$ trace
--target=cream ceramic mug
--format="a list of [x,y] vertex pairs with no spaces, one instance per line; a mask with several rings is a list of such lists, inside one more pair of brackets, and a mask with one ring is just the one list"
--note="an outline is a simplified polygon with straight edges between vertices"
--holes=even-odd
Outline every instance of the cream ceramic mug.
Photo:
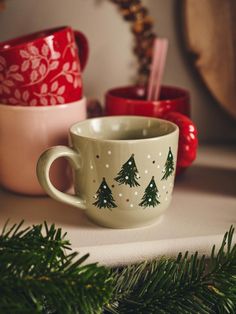
[[[40,184],[51,197],[57,200],[74,206],[84,210],[89,218],[97,224],[113,228],[132,228],[153,224],[168,207],[171,200],[175,174],[179,131],[177,126],[170,122],[155,118],[132,116],[112,116],[92,119],[77,123],[71,127],[69,136],[71,148],[64,146],[56,146],[45,151],[38,160],[37,173]],[[50,166],[59,157],[65,157],[70,163],[73,169],[75,195],[70,195],[59,191],[52,184],[49,177]]]

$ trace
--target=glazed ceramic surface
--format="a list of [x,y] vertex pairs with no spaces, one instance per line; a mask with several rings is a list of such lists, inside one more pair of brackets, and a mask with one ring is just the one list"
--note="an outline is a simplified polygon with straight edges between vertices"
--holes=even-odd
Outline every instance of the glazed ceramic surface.
[[166,113],[173,112],[178,112],[185,115],[189,117],[190,115],[190,97],[189,92],[181,88],[168,86],[163,86],[161,89],[160,99],[156,101],[149,100],[151,101],[146,100],[146,89],[142,86],[128,86],[124,87],[119,87],[109,90],[106,94],[106,100],[105,104],[106,108],[106,115],[139,115],[157,117],[162,118]]
[[128,86],[124,87],[118,87],[110,90],[106,93],[105,106],[106,115],[137,115],[161,118],[171,121],[178,125],[180,131],[178,156],[177,161],[177,174],[181,172],[192,164],[196,157],[198,144],[197,133],[196,127],[189,117],[190,115],[190,96],[188,91],[178,87],[164,86],[161,89],[160,99],[156,101],[150,101],[146,100],[146,88],[142,86]]
[[69,27],[61,27],[42,31],[0,43],[0,102],[8,105],[43,106],[70,103],[81,99],[83,94],[81,72],[85,66],[88,58],[88,43],[86,37],[80,32],[74,31]]
[[[38,182],[36,175],[36,166],[38,158],[44,150],[54,145],[68,144],[68,128],[77,121],[82,120],[86,118],[86,99],[81,100],[71,104],[49,107],[27,107],[0,105],[0,146],[1,150],[0,157],[0,185],[15,192],[19,193],[36,195],[45,194]],[[51,176],[54,183],[60,190],[65,190],[71,186],[71,177],[68,172],[67,165],[64,160],[59,160],[52,166]]]
[[[98,224],[113,228],[130,228],[148,225],[156,221],[168,207],[171,201],[176,165],[178,138],[178,127],[170,122],[154,118],[118,116],[92,119],[73,125],[70,130],[70,140],[71,148],[63,146],[55,147],[48,150],[40,157],[37,168],[37,172],[40,183],[49,195],[57,200],[73,205],[84,210],[89,217]],[[57,190],[52,184],[49,177],[49,170],[52,162],[60,157],[65,157],[70,161],[74,174],[74,180],[75,196],[68,195]]]

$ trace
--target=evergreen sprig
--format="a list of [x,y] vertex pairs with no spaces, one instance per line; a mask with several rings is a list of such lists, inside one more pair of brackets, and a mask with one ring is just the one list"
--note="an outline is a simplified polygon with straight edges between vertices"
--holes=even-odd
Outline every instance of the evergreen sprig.
[[217,252],[214,245],[210,259],[204,256],[200,257],[197,252],[191,256],[187,251],[184,255],[180,253],[176,259],[161,259],[129,266],[114,270],[95,264],[86,264],[88,254],[78,259],[78,253],[67,251],[72,247],[61,230],[47,224],[34,226],[24,229],[21,224],[10,227],[6,226],[0,236],[0,313],[64,313],[80,313],[87,314],[94,313],[130,314],[128,313],[152,314],[193,314],[197,313],[204,314],[231,314],[236,313],[236,245],[233,245],[234,228],[232,227],[225,235],[221,246]]
[[110,270],[96,264],[85,264],[88,254],[78,259],[78,253],[67,253],[70,246],[69,241],[65,239],[66,234],[62,234],[61,229],[56,229],[54,225],[49,228],[46,223],[44,225],[37,225],[30,228],[22,229],[22,222],[18,225],[13,225],[9,230],[6,225],[0,237],[0,313],[64,313],[101,313],[104,305],[110,297],[111,293],[111,281]]
[[129,266],[120,271],[116,272],[113,294],[113,299],[106,308],[107,312],[115,314],[130,313],[169,314],[173,313],[186,314],[192,314],[197,313],[206,314],[227,313],[231,314],[236,313],[236,245],[232,246],[232,240],[235,228],[231,227],[229,231],[225,235],[219,251],[215,255],[215,246],[213,247],[210,260],[207,260],[205,256],[199,257],[197,252],[189,256],[188,251],[183,255],[180,253],[176,259],[162,259],[158,261],[144,262],[138,265]]

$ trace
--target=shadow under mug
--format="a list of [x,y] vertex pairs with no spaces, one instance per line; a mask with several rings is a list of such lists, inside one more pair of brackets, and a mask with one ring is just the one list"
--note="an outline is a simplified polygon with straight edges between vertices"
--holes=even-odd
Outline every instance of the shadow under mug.
[[178,125],[180,130],[177,166],[177,174],[181,172],[193,163],[196,157],[198,144],[197,133],[196,127],[190,118],[190,96],[188,91],[179,87],[167,86],[162,86],[159,100],[155,101],[150,101],[146,100],[146,96],[147,92],[145,86],[126,86],[124,87],[118,87],[108,90],[105,96],[105,113],[107,116],[120,115],[136,115],[161,118],[171,121]]
[[[77,123],[70,128],[70,148],[66,146],[59,146],[50,148],[41,155],[37,165],[37,173],[40,184],[51,197],[57,200],[84,210],[86,215],[92,220],[100,225],[113,228],[134,228],[155,223],[168,207],[171,201],[175,174],[179,131],[177,125],[165,120],[132,116],[118,116],[116,117],[105,117],[91,119]],[[50,167],[55,160],[62,157],[69,161],[73,171],[75,196],[58,191],[53,185],[49,176]]]
[[46,106],[69,103],[79,100],[83,97],[83,93],[81,72],[85,67],[87,62],[89,51],[88,41],[83,33],[71,29],[73,28],[64,26],[40,31],[0,43],[0,73],[1,77],[0,88],[0,103],[12,105],[31,106]]
[[[0,105],[0,145],[1,149],[0,158],[0,185],[14,192],[31,195],[44,195],[45,191],[41,187],[37,180],[36,171],[37,160],[43,151],[48,148],[55,145],[64,145],[68,144],[68,128],[75,122],[86,119],[86,100],[84,97],[82,100],[72,103],[58,106],[48,107],[28,107]],[[66,190],[71,186],[72,180],[67,163],[63,160],[58,160],[53,166],[50,174],[53,182],[61,190]]]

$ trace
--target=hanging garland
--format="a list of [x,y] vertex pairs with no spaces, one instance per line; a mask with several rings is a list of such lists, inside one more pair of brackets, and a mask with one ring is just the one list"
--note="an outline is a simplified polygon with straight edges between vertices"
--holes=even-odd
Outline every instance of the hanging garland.
[[5,5],[4,0],[0,0],[0,12],[4,10],[5,9]]
[[151,17],[147,8],[143,5],[141,0],[109,0],[118,6],[119,10],[125,21],[131,22],[131,30],[135,37],[135,41],[134,52],[137,57],[139,65],[138,68],[138,74],[137,79],[139,84],[146,84],[149,76],[151,62],[152,58],[153,42],[156,37],[153,28],[153,21]]
[[[119,10],[125,21],[129,22],[131,25],[131,30],[135,38],[134,48],[133,51],[137,58],[138,62],[138,70],[136,79],[136,83],[142,85],[146,85],[148,81],[152,59],[153,45],[154,40],[157,36],[152,28],[154,24],[152,19],[147,8],[142,4],[142,0],[108,0],[117,5]],[[102,116],[102,107],[99,101],[95,99],[90,99],[88,102],[88,116],[93,117]]]
[[196,313],[207,314],[236,314],[236,245],[231,245],[235,229],[231,227],[225,235],[217,253],[214,245],[209,261],[205,256],[199,257],[197,252],[192,255],[180,253],[177,258],[170,259],[164,258],[125,267],[121,269],[114,269],[96,264],[83,263],[88,259],[88,254],[79,258],[78,253],[67,253],[72,248],[61,229],[56,229],[54,225],[38,225],[24,229],[21,224],[10,227],[6,225],[0,237],[0,313],[20,313],[93,314],[97,313],[124,314],[134,313],[145,314],[192,314]]

